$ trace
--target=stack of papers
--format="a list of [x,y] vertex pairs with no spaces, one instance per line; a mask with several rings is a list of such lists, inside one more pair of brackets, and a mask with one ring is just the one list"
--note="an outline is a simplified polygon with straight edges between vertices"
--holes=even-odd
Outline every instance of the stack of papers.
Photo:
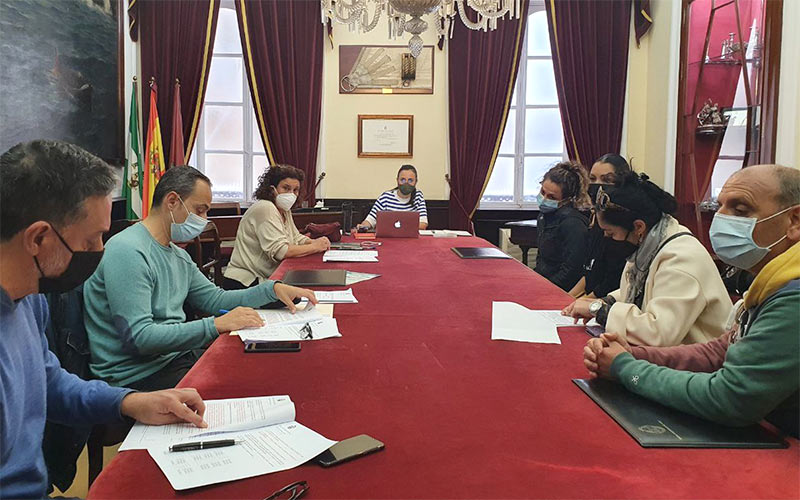
[[[294,468],[310,460],[336,443],[295,421],[295,405],[287,395],[235,399],[213,400],[205,401],[206,407],[205,419],[209,427],[203,430],[186,423],[155,426],[135,423],[119,450],[147,449],[175,490],[181,490],[255,476]],[[238,442],[234,446],[179,452],[169,452],[169,445],[180,443],[206,441],[220,439],[234,439]]]
[[262,310],[257,311],[264,321],[264,326],[244,329],[231,333],[239,336],[243,342],[262,341],[283,341],[316,340],[334,337],[341,337],[336,320],[333,316],[333,304],[320,304],[316,306],[308,302],[298,304],[297,311],[293,314],[286,309]]
[[492,340],[506,340],[537,343],[561,343],[558,334],[556,325],[546,316],[537,311],[530,310],[518,304],[510,302],[492,302],[492,327],[491,336]]
[[374,250],[365,250],[361,251],[351,250],[328,250],[323,255],[323,262],[378,262],[378,252]]
[[468,231],[458,230],[420,230],[419,233],[422,236],[446,237],[473,236]]
[[346,285],[350,286],[357,283],[380,277],[380,274],[375,274],[365,273],[350,271],[346,271]]

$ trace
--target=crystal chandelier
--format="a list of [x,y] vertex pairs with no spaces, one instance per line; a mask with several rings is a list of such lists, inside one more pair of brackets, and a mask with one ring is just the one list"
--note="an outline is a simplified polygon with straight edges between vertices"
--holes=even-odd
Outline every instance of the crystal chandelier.
[[[428,29],[428,23],[421,18],[425,15],[432,14],[437,33],[441,36],[452,36],[452,21],[457,14],[468,29],[486,31],[496,29],[498,20],[508,15],[508,19],[518,18],[521,12],[520,0],[321,0],[322,24],[332,21],[347,25],[351,31],[365,33],[375,29],[382,15],[386,16],[388,23],[388,34],[391,39],[397,39],[407,32],[412,35],[408,44],[411,54],[416,58],[421,53],[423,42],[420,35]],[[467,17],[465,6],[477,12],[478,18],[476,22]]]

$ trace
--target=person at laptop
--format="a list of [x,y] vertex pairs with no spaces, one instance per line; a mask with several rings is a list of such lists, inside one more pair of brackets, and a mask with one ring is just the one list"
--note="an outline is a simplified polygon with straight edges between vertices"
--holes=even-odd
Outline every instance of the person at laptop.
[[376,227],[377,221],[377,212],[382,211],[415,211],[419,213],[419,230],[427,229],[428,223],[426,204],[423,194],[417,187],[418,178],[417,171],[414,166],[406,164],[399,169],[397,177],[397,187],[383,193],[378,198],[364,221],[358,225],[358,228],[372,229]]
[[573,162],[560,162],[554,166],[545,174],[538,197],[539,213],[537,224],[538,248],[535,271],[565,291],[572,289],[581,277],[587,249],[588,219],[580,210],[590,204],[587,193],[588,179],[584,166]]
[[298,197],[304,177],[304,172],[297,168],[287,165],[273,165],[259,179],[259,185],[255,192],[256,202],[245,212],[238,229],[230,262],[224,273],[223,288],[230,290],[242,289],[254,286],[267,279],[277,268],[284,259],[304,256],[326,251],[330,248],[330,240],[326,237],[312,239],[300,233],[294,223],[291,210]]
[[[605,237],[604,231],[599,225],[595,214],[593,214],[589,230],[587,255],[583,270],[583,275],[576,285],[569,291],[570,295],[576,298],[583,296],[594,297],[603,297],[618,288],[622,272],[626,263],[626,259],[635,248],[624,242]],[[602,156],[593,164],[589,174],[589,185],[588,192],[590,200],[594,203],[599,187],[605,185],[612,185],[616,179],[632,170],[625,158],[617,154],[610,153]]]
[[669,347],[637,347],[629,345],[620,329],[589,341],[584,349],[584,363],[591,375],[617,380],[629,390],[657,402],[724,425],[741,426],[766,420],[791,436],[798,438],[800,373],[800,170],[774,165],[760,165],[745,168],[734,174],[725,184],[718,198],[720,208],[711,225],[710,239],[717,256],[726,263],[754,274],[754,281],[731,315],[734,328],[721,337],[708,343]]
[[607,236],[631,247],[633,251],[622,275],[618,289],[600,299],[586,297],[578,299],[562,311],[565,315],[587,320],[594,318],[609,331],[623,332],[629,342],[640,345],[665,346],[709,341],[723,335],[732,303],[718,271],[705,247],[671,215],[678,208],[675,198],[650,181],[646,175],[631,172],[621,177],[613,186],[600,186],[595,205],[598,222]]
[[[205,347],[222,333],[264,324],[260,316],[253,308],[280,301],[294,311],[293,299],[304,296],[316,303],[313,292],[270,281],[245,290],[225,291],[216,286],[202,273],[186,251],[174,244],[193,240],[207,225],[206,215],[212,201],[211,182],[205,175],[190,166],[174,166],[162,176],[154,191],[150,213],[144,220],[118,233],[108,241],[103,259],[84,287],[85,321],[91,355],[90,367],[93,374],[115,386],[126,386],[139,390],[152,390],[174,387],[197,360]],[[183,306],[185,302],[202,312],[217,315],[187,322]]]

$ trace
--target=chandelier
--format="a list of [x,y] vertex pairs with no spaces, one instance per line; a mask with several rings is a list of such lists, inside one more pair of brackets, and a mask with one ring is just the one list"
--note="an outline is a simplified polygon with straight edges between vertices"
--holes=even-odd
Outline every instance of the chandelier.
[[[508,15],[508,19],[516,19],[521,13],[520,0],[321,0],[322,24],[332,21],[347,25],[351,32],[366,33],[376,28],[382,15],[387,18],[389,38],[394,39],[403,36],[405,32],[412,34],[408,46],[413,57],[418,57],[422,50],[423,42],[420,35],[428,29],[428,23],[421,18],[431,13],[438,36],[452,36],[452,22],[457,14],[466,27],[472,30],[488,31],[496,29],[498,20]],[[465,6],[477,12],[478,18],[475,22],[466,15]]]

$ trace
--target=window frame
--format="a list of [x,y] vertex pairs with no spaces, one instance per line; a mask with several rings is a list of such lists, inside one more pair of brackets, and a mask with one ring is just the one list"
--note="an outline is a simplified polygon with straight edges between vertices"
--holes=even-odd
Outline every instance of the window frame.
[[[527,109],[559,109],[559,103],[549,105],[535,104],[527,105],[528,60],[547,60],[552,61],[552,55],[546,56],[540,55],[528,56],[528,40],[529,34],[526,26],[520,57],[520,63],[512,99],[516,96],[516,103],[509,106],[509,112],[515,110],[515,119],[513,125],[515,129],[514,146],[514,154],[498,152],[497,159],[504,158],[514,158],[514,200],[509,202],[497,201],[479,201],[478,210],[525,210],[538,209],[537,201],[524,201],[524,181],[525,159],[529,157],[556,157],[558,153],[546,152],[525,153],[525,123]],[[540,11],[545,11],[544,0],[531,0],[529,4],[528,16]],[[561,160],[568,159],[565,143],[562,143]],[[507,122],[506,127],[512,124]]]
[[[255,112],[250,91],[243,51],[239,53],[229,52],[219,52],[215,49],[211,57],[210,68],[214,58],[240,59],[241,63],[242,75],[242,100],[238,102],[211,101],[204,97],[203,114],[208,106],[242,108],[243,132],[242,149],[214,149],[206,147],[206,133],[205,120],[202,114],[199,121],[197,135],[192,155],[193,162],[197,169],[206,174],[206,154],[238,154],[242,156],[243,179],[243,194],[241,198],[213,197],[214,202],[222,202],[237,201],[248,206],[254,200],[253,193],[256,187],[253,178],[253,172],[254,158],[260,156],[267,158],[266,152],[256,151],[253,139],[253,134],[258,131],[255,117]],[[224,0],[219,9],[230,9],[235,13],[235,7],[232,0]],[[265,164],[269,164],[268,158]]]

